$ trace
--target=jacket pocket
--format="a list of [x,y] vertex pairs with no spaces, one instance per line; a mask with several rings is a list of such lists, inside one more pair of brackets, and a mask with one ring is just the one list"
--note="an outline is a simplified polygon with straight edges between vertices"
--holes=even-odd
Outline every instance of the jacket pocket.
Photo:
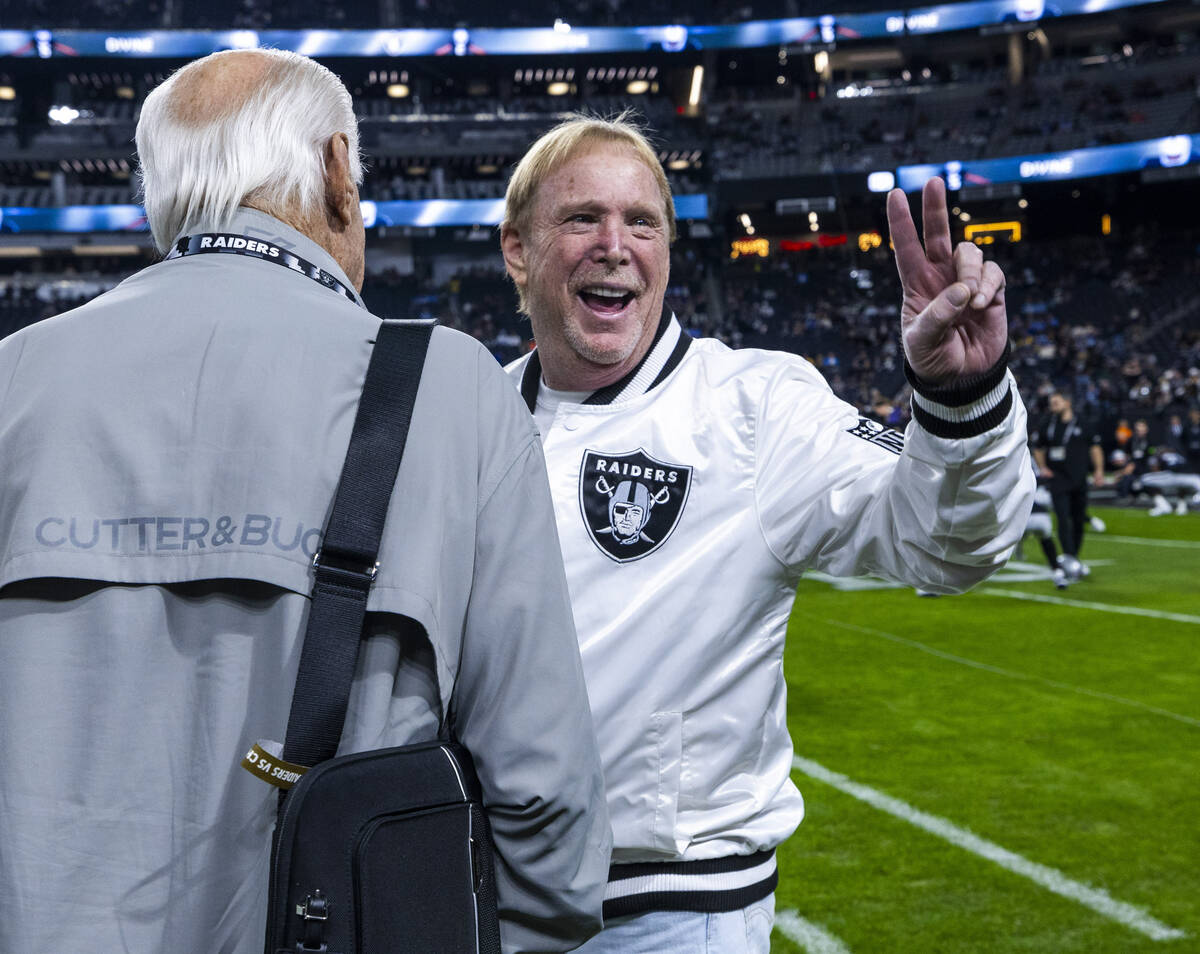
[[651,723],[658,764],[658,782],[654,806],[654,815],[650,832],[654,849],[675,853],[677,847],[675,838],[682,758],[682,712],[669,712],[654,712]]

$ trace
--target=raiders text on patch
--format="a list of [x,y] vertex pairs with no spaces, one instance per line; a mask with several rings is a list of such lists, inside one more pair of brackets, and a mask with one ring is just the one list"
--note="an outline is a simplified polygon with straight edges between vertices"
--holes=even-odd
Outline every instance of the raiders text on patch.
[[898,455],[903,451],[904,438],[902,433],[864,417],[859,419],[858,423],[853,427],[848,429],[848,433],[872,443]]
[[589,536],[601,551],[618,563],[630,562],[648,555],[663,545],[678,523],[690,490],[692,467],[657,460],[640,448],[632,452],[612,454],[587,449],[581,463],[579,493],[581,511]]

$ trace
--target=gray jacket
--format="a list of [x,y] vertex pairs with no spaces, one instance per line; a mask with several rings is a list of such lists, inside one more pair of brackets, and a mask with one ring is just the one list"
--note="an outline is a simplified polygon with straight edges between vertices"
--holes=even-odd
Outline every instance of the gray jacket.
[[[274,790],[238,766],[256,739],[283,740],[311,585],[310,564],[341,467],[378,320],[354,301],[294,271],[246,257],[216,253],[162,262],[136,274],[93,302],[0,340],[0,785],[0,879],[11,895],[0,925],[0,951],[261,952]],[[531,419],[494,360],[470,338],[440,328],[434,333],[386,530],[340,753],[429,739],[452,732],[474,753],[497,845],[504,950],[568,950],[597,930],[611,844],[603,787],[540,446]],[[267,215],[242,209],[230,231],[292,250],[350,285],[332,258],[308,238]]]

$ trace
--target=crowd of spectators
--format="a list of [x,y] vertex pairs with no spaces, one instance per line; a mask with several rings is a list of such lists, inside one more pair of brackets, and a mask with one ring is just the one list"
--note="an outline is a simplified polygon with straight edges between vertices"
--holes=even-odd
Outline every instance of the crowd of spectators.
[[[1054,388],[1069,392],[1079,413],[1099,419],[1116,448],[1117,421],[1146,418],[1156,440],[1174,415],[1182,419],[1200,405],[1200,234],[1160,236],[1145,228],[1123,239],[1077,238],[1006,245],[989,251],[1006,269],[1013,367],[1032,415],[1041,415]],[[682,238],[673,249],[668,303],[691,334],[718,338],[732,347],[776,348],[803,354],[819,368],[837,393],[885,423],[902,428],[907,421],[908,399],[898,333],[900,292],[893,262],[886,247],[865,252],[846,246],[762,257],[727,258],[716,243]],[[531,347],[529,322],[517,313],[515,295],[498,256],[483,255],[448,272],[434,257],[417,255],[411,272],[387,267],[370,272],[363,294],[372,311],[387,317],[431,317],[476,337],[504,364]],[[92,262],[89,272],[0,276],[0,336],[37,319],[60,313],[103,291],[142,263],[116,259]]]
[[[725,180],[884,169],[904,164],[1044,153],[1167,136],[1200,128],[1200,89],[1196,82],[1200,44],[1163,46],[1148,41],[1085,66],[1079,58],[1056,57],[1039,64],[1018,85],[1009,83],[1000,67],[968,75],[895,76],[873,96],[813,98],[798,85],[747,87],[713,81],[701,117],[680,116],[666,89],[636,97],[616,93],[580,77],[566,96],[549,96],[540,87],[474,96],[455,86],[402,99],[387,98],[384,83],[364,84],[356,99],[365,150],[379,161],[370,165],[363,196],[376,199],[493,198],[503,189],[503,177],[530,141],[572,109],[587,108],[607,114],[631,104],[647,121],[666,156],[683,157],[685,168],[672,171],[680,191],[721,193]],[[95,89],[78,83],[70,88],[81,115],[70,129],[78,148],[92,141],[99,153],[128,144],[136,120],[138,100],[113,96],[113,83]],[[50,170],[41,168],[42,179],[11,176],[0,192],[0,205],[61,206],[68,191],[72,202],[130,201],[137,184],[126,177],[105,182],[67,170],[65,189],[56,190],[43,180]],[[37,137],[64,135],[47,126]],[[136,81],[139,94],[150,86]]]
[[1200,50],[1196,44],[1164,46],[1148,42],[1105,56],[1082,59],[1063,56],[1032,65],[1022,81],[1011,84],[1004,68],[950,70],[923,80],[898,73],[873,86],[868,80],[854,86],[855,96],[809,98],[802,89],[783,86],[772,96],[747,97],[741,89],[715,97],[707,109],[709,164],[718,180],[822,172],[870,171],[905,164],[1045,153],[1162,137],[1190,131],[1200,126],[1200,102],[1196,65]]
[[[352,4],[328,4],[313,0],[170,0],[77,0],[67,8],[50,0],[4,0],[0,5],[1,20],[8,29],[50,27],[83,29],[226,28],[278,29],[331,28],[443,28],[460,24],[494,27],[547,27],[557,19],[588,26],[644,25],[674,23],[716,23],[828,13],[826,6],[807,0],[715,0],[691,12],[665,0],[541,0],[516,4],[496,4],[480,0],[373,0]],[[877,6],[876,0],[848,0],[858,10]]]

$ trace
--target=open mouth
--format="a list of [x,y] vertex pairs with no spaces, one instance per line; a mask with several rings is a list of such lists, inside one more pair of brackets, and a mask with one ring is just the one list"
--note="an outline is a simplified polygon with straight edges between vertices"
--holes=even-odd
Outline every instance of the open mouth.
[[619,289],[614,289],[594,286],[579,291],[579,297],[590,310],[599,315],[616,315],[622,312],[633,300],[635,296],[633,292]]

